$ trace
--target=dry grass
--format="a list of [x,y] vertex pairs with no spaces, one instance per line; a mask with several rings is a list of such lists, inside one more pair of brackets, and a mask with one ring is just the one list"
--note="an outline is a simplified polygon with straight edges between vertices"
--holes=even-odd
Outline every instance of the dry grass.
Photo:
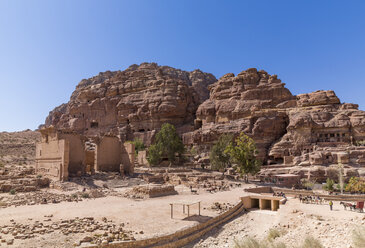
[[365,227],[360,227],[356,229],[353,232],[352,236],[353,244],[355,248],[365,248]]
[[324,247],[319,240],[315,239],[314,237],[308,236],[304,241],[304,242],[301,247],[302,248],[324,248]]
[[[234,248],[287,248],[286,244],[281,242],[274,242],[273,240],[276,238],[280,237],[281,233],[276,229],[270,229],[268,238],[267,238],[269,241],[264,240],[260,241],[252,237],[245,238],[245,239],[239,242],[235,240],[235,244]],[[310,236],[304,240],[303,244],[298,247],[303,248],[324,248],[324,247],[320,242],[320,241]],[[363,238],[362,233],[358,233],[359,243],[364,244],[362,239],[361,238]],[[357,246],[363,248],[365,247],[363,246]]]

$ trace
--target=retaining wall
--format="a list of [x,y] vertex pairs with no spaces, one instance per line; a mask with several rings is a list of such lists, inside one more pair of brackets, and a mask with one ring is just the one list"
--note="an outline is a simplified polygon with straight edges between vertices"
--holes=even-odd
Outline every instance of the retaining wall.
[[241,200],[236,206],[222,214],[211,219],[204,223],[199,224],[192,227],[187,228],[168,235],[141,240],[133,241],[117,242],[111,243],[107,245],[100,245],[88,246],[91,247],[99,247],[122,248],[140,248],[144,247],[165,248],[172,248],[181,247],[188,244],[201,237],[214,228],[219,225],[233,218],[242,212],[244,208]]
[[303,196],[315,195],[325,199],[325,200],[342,201],[365,201],[365,195],[346,195],[348,194],[340,195],[334,195],[320,194],[316,193],[311,190],[295,190],[282,188],[274,187],[265,186],[261,187],[245,189],[244,191],[252,193],[265,194],[271,194],[275,192],[282,192],[284,193],[288,196],[297,196],[300,194]]

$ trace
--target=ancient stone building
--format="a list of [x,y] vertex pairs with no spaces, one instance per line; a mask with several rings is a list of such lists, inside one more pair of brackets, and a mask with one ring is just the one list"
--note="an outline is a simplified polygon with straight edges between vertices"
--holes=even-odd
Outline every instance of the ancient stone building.
[[130,143],[121,144],[119,138],[112,136],[94,137],[92,142],[84,136],[73,132],[69,132],[58,130],[53,127],[40,129],[42,136],[41,142],[36,144],[36,173],[50,178],[54,180],[67,180],[69,176],[80,176],[86,173],[93,173],[99,171],[111,171],[132,174],[134,162],[134,145]]

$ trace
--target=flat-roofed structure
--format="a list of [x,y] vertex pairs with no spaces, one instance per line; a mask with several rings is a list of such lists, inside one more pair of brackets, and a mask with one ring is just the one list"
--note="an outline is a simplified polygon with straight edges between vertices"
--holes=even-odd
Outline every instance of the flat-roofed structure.
[[263,195],[248,195],[250,196],[241,197],[241,201],[242,201],[245,208],[248,209],[253,208],[257,208],[261,210],[267,210],[276,211],[278,210],[280,205],[285,203],[286,199],[282,197],[269,196]]

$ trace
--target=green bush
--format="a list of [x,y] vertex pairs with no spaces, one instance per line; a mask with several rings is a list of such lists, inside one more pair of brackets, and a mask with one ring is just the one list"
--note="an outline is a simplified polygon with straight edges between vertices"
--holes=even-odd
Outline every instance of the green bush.
[[345,188],[345,191],[352,192],[358,192],[365,193],[365,181],[360,179],[359,177],[351,177],[348,183]]
[[334,180],[333,180],[329,178],[327,178],[326,183],[323,187],[324,190],[329,191],[334,191]]
[[152,165],[158,165],[165,157],[170,162],[174,162],[176,159],[176,155],[181,156],[185,149],[181,139],[178,135],[174,126],[168,123],[162,124],[161,130],[157,134],[154,143],[149,147],[148,152],[147,161]]
[[141,151],[145,150],[145,146],[142,140],[137,138],[136,138],[132,141],[130,141],[128,142],[134,144],[135,148],[135,150],[136,156],[140,150]]
[[9,194],[14,195],[16,194],[16,190],[15,189],[11,189],[9,192]]
[[161,148],[160,150],[156,144],[152,144],[149,148],[148,150],[148,154],[147,158],[148,162],[152,165],[158,165],[162,160],[162,153]]

